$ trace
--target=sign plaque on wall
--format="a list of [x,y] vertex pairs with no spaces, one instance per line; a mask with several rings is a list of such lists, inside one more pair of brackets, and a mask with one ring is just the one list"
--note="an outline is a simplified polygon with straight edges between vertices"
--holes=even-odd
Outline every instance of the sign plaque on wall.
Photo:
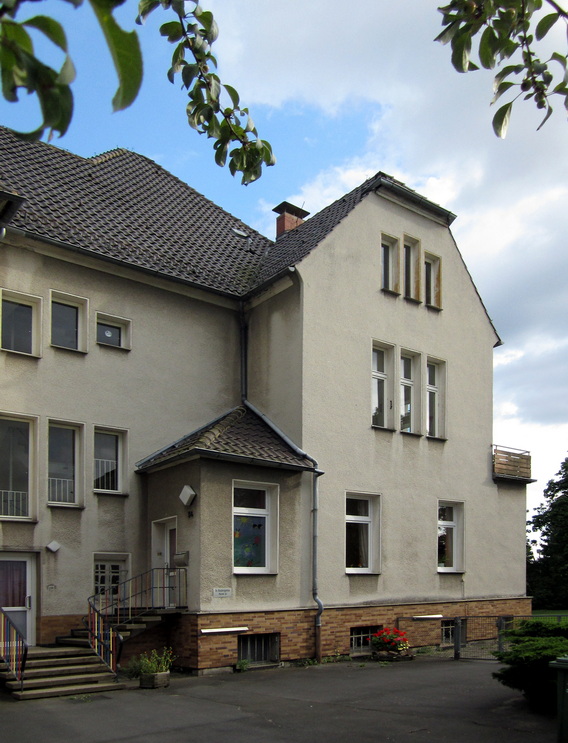
[[213,597],[218,598],[228,598],[232,597],[232,588],[214,588],[213,591]]

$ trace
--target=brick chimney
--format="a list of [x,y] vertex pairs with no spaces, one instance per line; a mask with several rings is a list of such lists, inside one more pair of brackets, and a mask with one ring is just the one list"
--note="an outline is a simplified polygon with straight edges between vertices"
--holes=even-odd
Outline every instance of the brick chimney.
[[288,202],[284,201],[272,210],[279,215],[276,221],[276,238],[302,224],[304,220],[310,213]]

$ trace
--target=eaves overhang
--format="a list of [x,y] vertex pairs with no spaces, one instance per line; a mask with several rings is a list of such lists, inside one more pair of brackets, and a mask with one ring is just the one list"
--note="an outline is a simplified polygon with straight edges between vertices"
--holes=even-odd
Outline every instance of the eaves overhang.
[[409,204],[429,214],[448,225],[451,225],[456,218],[455,214],[429,200],[415,191],[409,188],[400,182],[385,174],[380,172],[368,185],[366,189],[366,193],[373,191],[380,193],[381,191]]
[[183,452],[176,457],[170,457],[145,466],[139,467],[138,474],[146,474],[173,467],[198,459],[208,459],[261,467],[294,471],[311,471],[315,468],[310,465],[296,465],[275,460],[265,459],[200,448],[194,448],[189,451]]

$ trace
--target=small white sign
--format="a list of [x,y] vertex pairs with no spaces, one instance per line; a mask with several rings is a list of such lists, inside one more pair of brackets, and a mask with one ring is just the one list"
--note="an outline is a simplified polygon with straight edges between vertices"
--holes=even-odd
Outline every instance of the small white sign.
[[232,588],[214,588],[213,591],[213,597],[218,598],[228,598],[232,597]]

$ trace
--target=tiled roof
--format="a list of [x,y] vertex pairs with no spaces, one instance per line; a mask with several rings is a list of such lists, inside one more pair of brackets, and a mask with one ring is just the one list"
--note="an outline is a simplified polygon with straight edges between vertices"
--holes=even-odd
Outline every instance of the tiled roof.
[[92,158],[84,158],[42,142],[31,143],[17,139],[10,130],[0,127],[0,183],[3,189],[22,196],[25,200],[10,224],[30,233],[101,257],[224,294],[241,297],[267,283],[308,255],[349,213],[370,191],[383,188],[440,216],[450,223],[453,215],[428,201],[386,174],[379,173],[274,242],[266,238],[210,201],[151,160],[132,151],[117,149]]
[[[42,142],[31,143],[19,140],[7,129],[0,127],[0,179],[5,190],[24,196],[26,200],[10,224],[17,228],[113,260],[216,291],[239,296],[248,290],[258,272],[260,261],[271,242],[185,184],[148,158],[124,149],[117,149],[99,156],[86,159]],[[251,236],[246,239],[234,233],[234,228]]]
[[259,416],[243,405],[237,407],[218,419],[195,431],[137,463],[138,471],[144,471],[195,455],[211,458],[216,458],[299,470],[306,469],[313,469],[313,464],[293,450],[286,441]]

